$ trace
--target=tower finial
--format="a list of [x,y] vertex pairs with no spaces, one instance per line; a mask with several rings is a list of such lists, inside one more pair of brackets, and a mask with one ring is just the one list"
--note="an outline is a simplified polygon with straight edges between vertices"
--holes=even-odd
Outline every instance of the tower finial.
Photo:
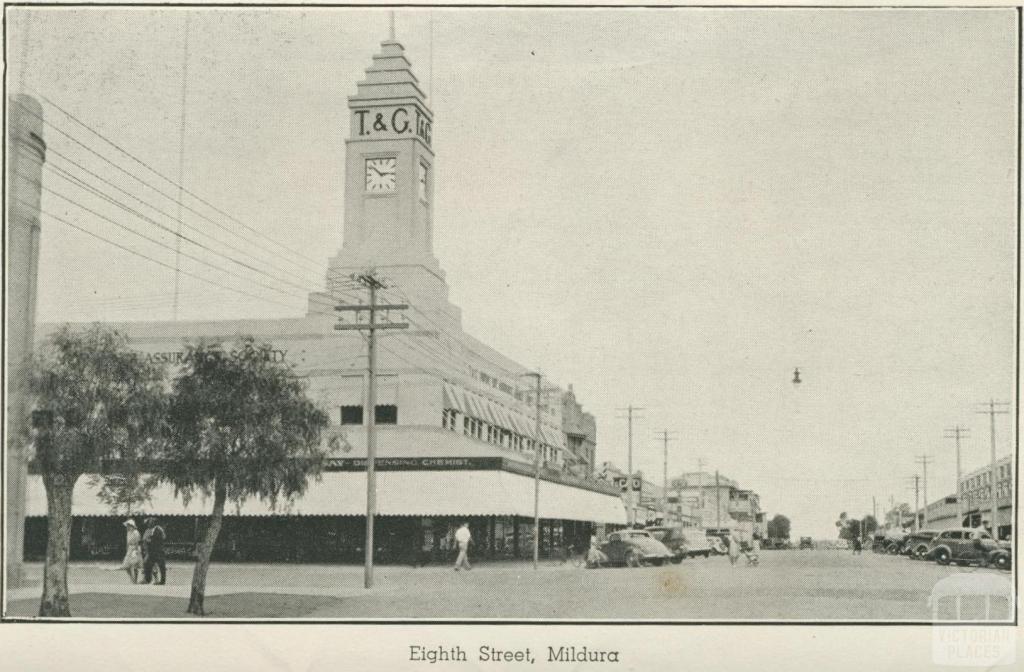
[[395,18],[395,14],[394,10],[390,10],[389,15],[389,41],[396,41]]

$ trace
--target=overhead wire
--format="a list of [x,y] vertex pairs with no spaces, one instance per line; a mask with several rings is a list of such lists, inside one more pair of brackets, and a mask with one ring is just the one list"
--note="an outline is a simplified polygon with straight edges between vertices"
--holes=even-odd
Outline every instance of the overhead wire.
[[279,248],[309,263],[318,264],[319,262],[269,237],[214,205],[204,198],[185,188],[130,152],[108,138],[44,95],[39,95],[40,98],[77,124],[143,167],[172,185],[177,187],[197,201],[256,235],[266,239]]
[[[128,170],[49,120],[38,114],[23,104],[19,102],[17,104],[27,113],[112,167],[172,202],[177,204],[213,225],[226,231],[237,237],[250,243],[269,254],[277,254],[254,240],[246,238],[236,231],[216,221],[205,214],[186,204]],[[236,218],[228,216],[231,221],[237,222],[246,229],[271,242],[276,243],[273,239],[240,222]],[[304,270],[308,270],[304,264],[284,257],[277,257]],[[96,131],[91,131],[109,144],[117,146]],[[197,200],[201,200],[189,191],[184,191]],[[310,262],[318,266],[320,262],[307,258]]]

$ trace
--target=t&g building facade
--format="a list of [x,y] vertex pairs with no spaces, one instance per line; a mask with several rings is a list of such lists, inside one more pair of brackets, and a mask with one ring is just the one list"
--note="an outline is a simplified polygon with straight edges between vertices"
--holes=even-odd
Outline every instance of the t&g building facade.
[[[365,343],[359,332],[334,330],[336,304],[358,301],[351,277],[371,269],[386,283],[385,298],[410,308],[392,319],[409,323],[407,331],[379,332],[377,422],[377,552],[381,560],[447,556],[453,529],[463,520],[469,521],[479,556],[526,558],[532,554],[534,457],[539,451],[543,464],[540,495],[541,547],[546,554],[569,543],[586,544],[594,527],[626,524],[625,511],[616,488],[593,477],[596,441],[595,421],[578,403],[571,388],[541,395],[539,432],[529,370],[462,331],[460,310],[449,301],[445,274],[433,253],[435,156],[432,144],[433,116],[400,42],[384,41],[349,102],[350,136],[346,144],[344,236],[342,249],[329,262],[323,291],[310,295],[306,316],[292,319],[188,322],[135,322],[111,325],[129,337],[132,347],[173,368],[180,365],[186,343],[203,339],[230,344],[243,333],[272,344],[274,359],[287,363],[308,380],[310,395],[331,413],[332,424],[324,437],[330,456],[326,470],[301,499],[273,508],[255,499],[228,509],[215,556],[223,559],[332,561],[361,558],[365,522],[367,386]],[[168,489],[158,489],[139,511],[113,510],[97,498],[95,479],[82,478],[74,491],[73,556],[113,556],[122,551],[125,514],[155,514],[162,518],[171,550],[186,554],[201,532],[212,503],[197,498],[186,505]],[[28,480],[26,555],[40,555],[45,546],[46,498],[38,475]],[[40,328],[39,340],[55,327]]]

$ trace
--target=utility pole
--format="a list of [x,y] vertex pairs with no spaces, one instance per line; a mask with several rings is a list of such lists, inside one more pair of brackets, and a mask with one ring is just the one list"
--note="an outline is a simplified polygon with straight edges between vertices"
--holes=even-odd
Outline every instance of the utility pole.
[[697,459],[698,470],[699,508],[700,506],[699,526],[703,528],[703,515],[705,507],[705,496],[703,484],[703,469],[707,463],[702,457]]
[[721,528],[720,491],[720,481],[719,472],[720,471],[716,470],[715,475],[716,497],[716,521],[717,519],[716,527],[720,529]]
[[522,375],[535,378],[535,438],[536,436],[534,463],[535,486],[534,491],[534,523],[533,546],[533,568],[537,571],[539,564],[540,522],[539,513],[539,499],[541,464],[541,413],[542,375],[538,372],[531,372]]
[[632,446],[633,426],[634,413],[645,409],[630,405],[625,408],[616,409],[627,412],[628,427],[627,486],[628,523],[631,530],[635,525],[635,516],[633,490]]
[[954,438],[956,443],[956,498],[958,518],[958,527],[963,527],[963,511],[961,491],[961,438],[966,438],[969,434],[970,430],[957,424],[953,428],[945,429],[944,438]]
[[677,438],[670,436],[670,430],[664,429],[661,433],[661,438],[663,442],[663,482],[662,505],[662,510],[665,517],[665,523],[667,523],[668,513],[668,471],[667,467],[668,459],[668,442],[676,440]]
[[998,409],[996,407],[1009,406],[1009,402],[995,402],[993,398],[985,404],[988,410],[981,410],[976,412],[990,415],[991,441],[990,490],[991,512],[991,528],[993,537],[998,539],[998,523],[997,484],[998,480],[997,471],[995,416],[1010,413],[1008,408]]
[[358,316],[365,310],[368,314],[368,321],[364,323],[339,323],[334,325],[334,330],[345,331],[368,331],[368,385],[366,421],[367,431],[367,500],[364,571],[364,587],[370,589],[373,584],[374,534],[374,520],[376,513],[376,476],[375,469],[376,447],[376,331],[383,329],[408,329],[408,323],[377,322],[377,312],[382,311],[409,309],[407,304],[377,304],[377,291],[386,287],[376,278],[374,270],[362,274],[354,275],[353,279],[369,289],[369,304],[335,305],[335,311],[352,311]]
[[919,499],[920,476],[916,474],[911,477],[914,482],[913,488],[915,493],[914,525],[914,532],[918,531],[919,527],[920,510]]
[[917,463],[922,465],[923,473],[923,487],[922,489],[924,501],[923,519],[924,526],[927,527],[928,523],[928,513],[927,508],[928,504],[927,487],[927,466],[932,461],[930,455],[923,454],[914,459]]

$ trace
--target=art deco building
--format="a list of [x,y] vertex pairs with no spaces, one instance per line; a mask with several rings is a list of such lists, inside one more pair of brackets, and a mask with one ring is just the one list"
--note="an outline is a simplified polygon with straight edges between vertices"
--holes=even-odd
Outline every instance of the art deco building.
[[[433,146],[434,117],[399,41],[384,41],[349,102],[349,136],[346,144],[343,248],[329,261],[324,290],[310,296],[305,317],[275,320],[127,323],[112,325],[129,336],[131,346],[176,369],[186,343],[200,338],[220,341],[228,348],[241,333],[272,343],[276,356],[308,380],[310,392],[332,415],[332,425],[324,439],[332,453],[327,470],[302,498],[274,511],[266,503],[250,500],[230,511],[217,552],[221,557],[324,560],[361,557],[366,501],[365,422],[372,411],[378,426],[377,496],[379,552],[384,560],[422,550],[444,556],[452,527],[465,518],[486,555],[524,557],[532,553],[534,455],[540,451],[544,465],[541,485],[542,549],[553,549],[571,538],[586,539],[594,526],[625,523],[625,511],[615,488],[592,477],[596,442],[595,420],[582,409],[571,389],[541,397],[540,430],[536,431],[536,403],[526,369],[462,330],[460,309],[451,303],[444,273],[433,249],[436,215],[434,211],[435,174],[442,169]],[[351,276],[372,269],[388,286],[383,299],[409,304],[409,309],[383,319],[409,322],[409,330],[381,332],[377,406],[368,410],[366,344],[360,332],[335,331],[335,304],[357,301],[362,293],[352,287]],[[123,535],[118,517],[95,497],[94,487],[83,478],[74,493],[74,553],[107,554]],[[143,510],[163,517],[171,540],[187,545],[199,532],[211,503],[195,499],[186,506],[168,490],[158,490]],[[38,554],[46,500],[38,477],[29,477],[28,551]]]

